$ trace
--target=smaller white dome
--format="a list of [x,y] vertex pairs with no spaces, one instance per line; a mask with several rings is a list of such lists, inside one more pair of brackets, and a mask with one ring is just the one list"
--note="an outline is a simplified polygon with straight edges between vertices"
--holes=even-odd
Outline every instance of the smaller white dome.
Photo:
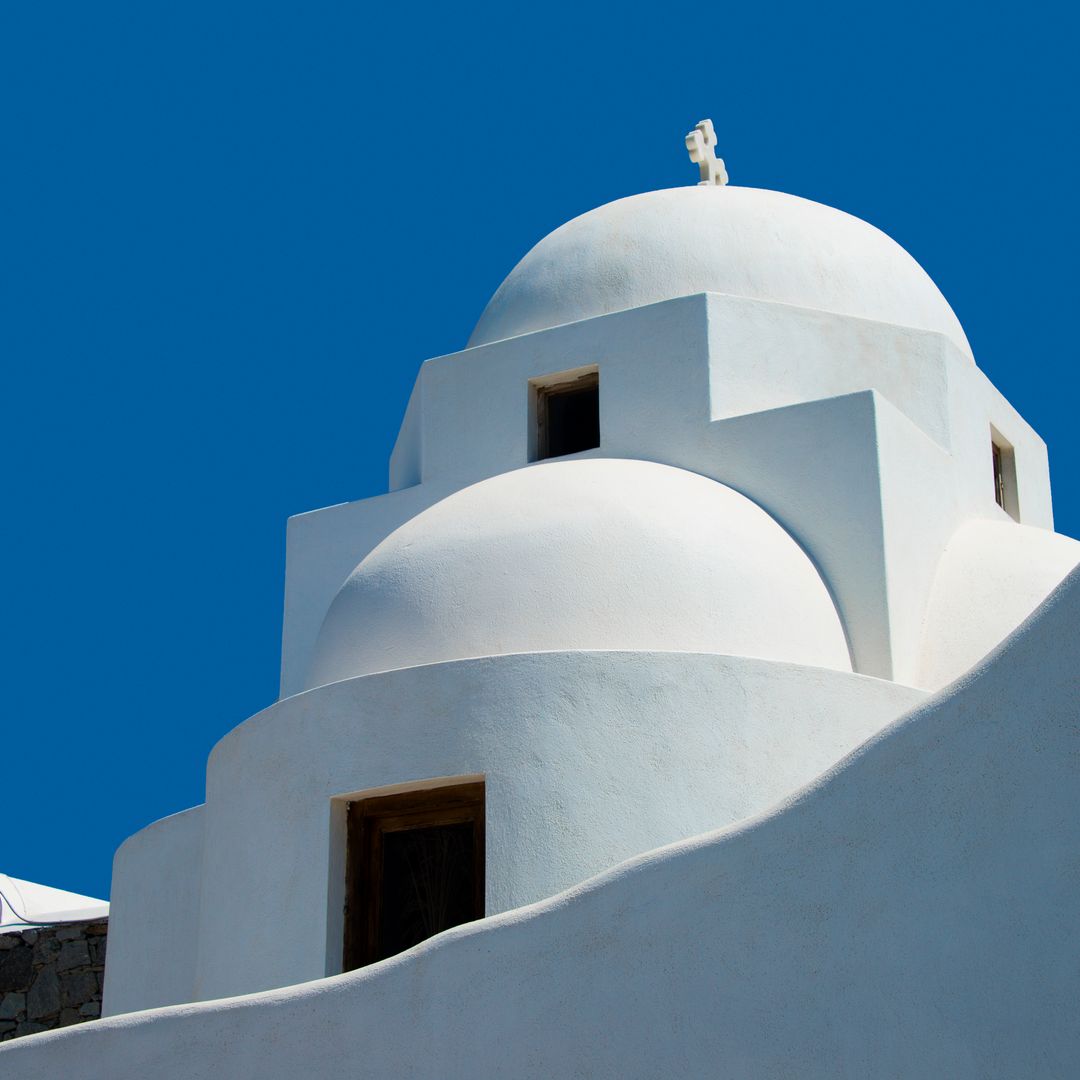
[[965,673],[1012,633],[1080,562],[1080,542],[1056,533],[1015,523],[978,519],[961,526],[950,540],[938,566],[924,623],[919,686],[935,691]]
[[333,601],[319,634],[307,686],[311,687],[379,671],[485,655],[562,650],[687,651],[751,656],[847,671],[852,670],[846,636],[827,589],[809,558],[782,528],[758,506],[731,489],[699,475],[655,463],[628,460],[588,459],[547,463],[496,476],[454,493],[397,529],[358,565]]

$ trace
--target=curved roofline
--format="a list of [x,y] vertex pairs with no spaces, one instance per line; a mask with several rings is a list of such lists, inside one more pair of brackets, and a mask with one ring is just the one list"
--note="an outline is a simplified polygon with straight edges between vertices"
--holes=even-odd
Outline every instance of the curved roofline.
[[621,198],[575,217],[540,240],[514,267],[489,301],[469,340],[471,347],[687,295],[714,293],[757,299],[943,333],[969,357],[973,353],[962,327],[944,296],[916,260],[881,229],[847,212],[795,195],[758,188],[726,186],[666,188]]

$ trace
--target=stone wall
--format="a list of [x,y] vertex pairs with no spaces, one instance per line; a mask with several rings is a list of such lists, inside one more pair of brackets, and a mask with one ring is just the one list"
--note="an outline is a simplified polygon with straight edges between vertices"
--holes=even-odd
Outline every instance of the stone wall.
[[0,934],[0,1041],[94,1019],[100,1016],[107,935],[107,919],[24,929]]

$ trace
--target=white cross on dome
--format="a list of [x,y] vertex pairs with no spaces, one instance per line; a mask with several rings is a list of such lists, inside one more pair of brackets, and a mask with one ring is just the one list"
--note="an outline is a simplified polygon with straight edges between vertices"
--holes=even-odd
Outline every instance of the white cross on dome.
[[685,143],[692,161],[700,165],[700,177],[699,186],[722,186],[728,184],[728,176],[723,159],[717,158],[715,154],[716,137],[714,127],[710,118],[699,122],[685,137]]

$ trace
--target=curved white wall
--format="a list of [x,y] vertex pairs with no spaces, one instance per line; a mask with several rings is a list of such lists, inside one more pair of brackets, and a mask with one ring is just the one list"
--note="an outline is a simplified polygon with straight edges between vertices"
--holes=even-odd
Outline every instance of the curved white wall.
[[105,1016],[192,1000],[196,974],[203,847],[204,807],[198,806],[155,822],[127,839],[116,852],[113,865],[112,898],[103,1006]]
[[667,650],[753,656],[850,672],[851,662],[843,627],[824,583],[808,557],[773,518],[741,494],[701,475],[650,462],[596,458],[549,462],[495,476],[454,493],[399,527],[360,562],[331,605],[317,640],[308,686],[317,686],[358,675],[473,656],[574,649]]
[[932,588],[924,625],[919,684],[931,690],[938,689],[964,673],[1015,630],[1080,561],[1080,543],[1066,536],[1009,522],[978,519],[965,524],[952,536],[942,556]]
[[[493,656],[342,681],[286,700],[242,724],[216,746],[208,767],[196,974],[189,996],[209,998],[295,983],[337,970],[341,953],[342,823],[334,817],[335,797],[427,778],[484,774],[487,788],[487,910],[494,913],[542,899],[634,854],[755,813],[809,779],[923,696],[921,692],[860,676],[749,659],[669,653],[580,653]],[[141,906],[125,906],[110,930],[118,945],[108,980],[142,986],[150,976],[137,965],[162,961],[161,921],[172,911],[167,897],[161,912],[145,883],[173,873],[176,845],[138,842],[139,859],[117,859],[116,896],[142,891]],[[185,963],[194,943],[177,941]]]
[[639,194],[604,205],[566,223],[539,242],[515,267],[489,302],[470,339],[469,347],[682,296],[711,293],[775,302],[942,333],[969,357],[972,352],[958,320],[936,286],[913,258],[886,234],[856,217],[830,207],[784,193],[751,188],[689,186]]
[[116,1018],[10,1042],[0,1052],[0,1071],[14,1080],[187,1080],[224,1075],[330,1080],[353,1071],[440,1080],[457,1078],[787,1076],[833,1080],[882,1076],[993,1080],[1074,1077],[1080,1070],[1080,929],[1075,861],[1080,842],[1076,673],[1080,663],[1080,576],[1074,575],[1030,624],[970,680],[892,727],[792,801],[747,826],[659,850],[543,905],[447,932],[402,956],[357,973],[250,998]]

